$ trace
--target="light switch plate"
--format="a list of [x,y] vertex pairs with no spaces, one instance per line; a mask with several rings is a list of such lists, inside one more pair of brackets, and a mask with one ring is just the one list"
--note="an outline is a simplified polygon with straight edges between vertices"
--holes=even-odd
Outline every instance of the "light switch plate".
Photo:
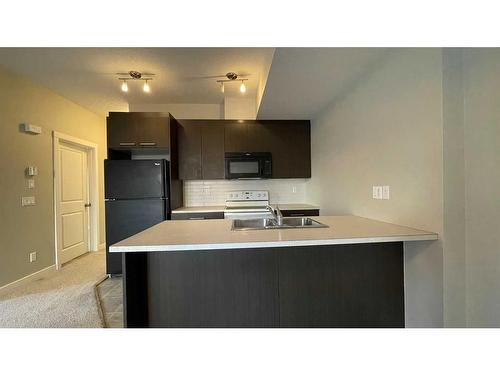
[[36,252],[31,252],[29,255],[29,259],[30,263],[35,262],[37,259],[37,252],[35,251]]
[[373,186],[373,188],[372,195],[373,199],[383,199],[383,191],[382,186]]
[[21,205],[24,206],[31,206],[36,204],[35,197],[33,196],[28,196],[26,197],[22,197],[21,200]]
[[388,185],[382,187],[382,199],[389,200],[390,198],[390,186],[386,186]]

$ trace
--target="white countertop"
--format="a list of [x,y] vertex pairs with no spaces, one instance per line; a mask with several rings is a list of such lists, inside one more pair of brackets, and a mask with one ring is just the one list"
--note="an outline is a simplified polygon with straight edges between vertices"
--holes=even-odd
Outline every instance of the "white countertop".
[[434,240],[439,237],[435,233],[355,216],[318,216],[313,219],[329,226],[328,228],[277,229],[261,230],[231,231],[232,220],[216,219],[199,221],[179,220],[165,221],[109,247],[111,252],[142,252],[235,249],[275,247],[306,246],[340,244]]
[[[195,213],[218,212],[223,212],[226,206],[196,206],[194,207],[181,207],[177,209],[172,210],[172,213]],[[315,205],[298,203],[292,204],[278,204],[279,208],[283,210],[305,210],[320,209],[320,207]],[[276,204],[271,204],[272,208],[276,206]]]

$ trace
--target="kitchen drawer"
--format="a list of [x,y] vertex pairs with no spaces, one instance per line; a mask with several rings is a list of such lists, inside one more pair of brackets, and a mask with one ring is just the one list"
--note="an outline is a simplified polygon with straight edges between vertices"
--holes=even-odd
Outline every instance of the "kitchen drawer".
[[172,212],[171,216],[172,220],[193,220],[216,219],[224,219],[224,213],[222,212],[192,212],[194,213],[180,212],[181,213]]
[[319,216],[319,209],[307,209],[303,210],[281,210],[282,213],[284,217],[298,217],[305,216],[303,217],[315,216]]

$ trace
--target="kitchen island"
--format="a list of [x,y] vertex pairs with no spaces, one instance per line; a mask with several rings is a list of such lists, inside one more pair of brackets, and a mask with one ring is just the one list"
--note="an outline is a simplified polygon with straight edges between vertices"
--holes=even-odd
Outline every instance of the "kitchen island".
[[126,327],[404,327],[404,281],[403,242],[437,240],[437,234],[420,230],[354,216],[320,216],[314,218],[329,227],[325,228],[282,229],[231,231],[231,220],[177,221],[165,221],[111,246],[110,252],[123,252],[124,316]]

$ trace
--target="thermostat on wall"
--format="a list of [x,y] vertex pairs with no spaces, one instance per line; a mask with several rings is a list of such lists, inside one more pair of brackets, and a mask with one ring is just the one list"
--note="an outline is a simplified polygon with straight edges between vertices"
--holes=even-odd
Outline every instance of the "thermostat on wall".
[[23,127],[24,132],[34,134],[41,134],[42,132],[42,128],[39,126],[37,126],[30,124],[25,123],[22,125]]

